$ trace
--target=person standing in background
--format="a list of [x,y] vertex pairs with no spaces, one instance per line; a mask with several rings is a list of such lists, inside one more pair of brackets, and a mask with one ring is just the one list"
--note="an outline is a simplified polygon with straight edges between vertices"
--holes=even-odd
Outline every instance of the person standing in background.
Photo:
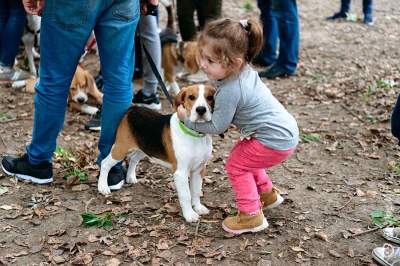
[[[258,5],[261,12],[261,19],[263,23],[263,32],[264,40],[262,49],[260,53],[253,62],[257,64],[268,68],[266,70],[259,72],[259,76],[261,77],[273,79],[279,77],[290,76],[295,74],[298,61],[299,45],[300,39],[299,20],[296,0],[258,0]],[[279,53],[277,53],[278,41],[279,39]]]

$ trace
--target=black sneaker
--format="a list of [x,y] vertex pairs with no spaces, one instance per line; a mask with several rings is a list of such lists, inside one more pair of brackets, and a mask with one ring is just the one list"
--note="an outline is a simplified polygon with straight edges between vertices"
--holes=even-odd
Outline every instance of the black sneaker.
[[92,118],[86,125],[85,123],[85,129],[87,130],[96,131],[100,131],[101,129],[101,111],[99,110]]
[[127,173],[125,168],[122,166],[116,166],[112,168],[111,168],[108,174],[108,185],[111,191],[112,190],[117,190],[121,189],[125,182],[126,174]]
[[37,165],[34,165],[29,162],[27,153],[20,157],[6,156],[3,157],[1,164],[3,171],[8,175],[17,177],[18,179],[29,180],[34,183],[38,184],[42,184],[51,183],[53,180],[52,164],[49,162],[43,162]]
[[332,15],[333,16],[326,17],[326,20],[334,20],[347,18],[347,14],[346,13],[338,12]]
[[142,90],[139,90],[134,96],[132,103],[136,104],[138,106],[146,107],[150,109],[157,110],[161,110],[161,104],[159,98],[160,97],[156,94],[153,94],[149,96],[145,96],[142,92]]

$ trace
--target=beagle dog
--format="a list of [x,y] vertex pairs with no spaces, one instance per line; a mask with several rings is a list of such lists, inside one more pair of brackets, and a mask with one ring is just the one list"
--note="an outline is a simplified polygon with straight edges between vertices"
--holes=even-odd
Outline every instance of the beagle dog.
[[172,4],[164,3],[167,11],[167,28],[160,32],[160,36],[162,47],[162,67],[167,90],[177,94],[179,93],[179,86],[176,80],[177,73],[184,68],[183,73],[177,74],[180,76],[187,74],[194,74],[198,72],[200,68],[197,59],[199,54],[198,50],[197,42],[195,41],[186,42],[178,41],[178,37],[175,26],[173,16]]
[[[68,96],[68,103],[70,110],[81,112],[87,114],[93,115],[97,113],[98,109],[97,107],[89,105],[90,102],[96,105],[102,105],[103,93],[98,90],[97,86],[93,77],[88,71],[83,69],[80,65],[78,65],[75,73],[72,80]],[[30,79],[26,80],[16,81],[12,83],[12,88],[16,89],[20,88],[24,88],[23,91],[30,93],[35,93],[35,85],[38,79]]]
[[72,80],[68,97],[69,107],[72,111],[73,110],[88,114],[93,115],[97,113],[98,109],[97,107],[89,105],[89,100],[94,99],[94,104],[102,105],[103,93],[98,90],[96,83],[93,77],[89,72],[78,65],[77,69],[74,75]]
[[[174,42],[165,43],[162,48],[162,67],[164,71],[164,77],[167,89],[172,92],[176,94],[178,93],[180,89],[178,84],[176,81],[176,75],[182,76],[188,74],[194,74],[198,72],[200,68],[197,59],[199,54],[198,50],[197,41],[191,41],[187,42],[173,43]],[[177,74],[178,70],[183,67],[185,73]]]
[[[207,162],[211,156],[212,148],[212,140],[211,136],[193,131],[185,126],[179,119],[176,113],[164,115],[150,109],[136,106],[132,106],[123,117],[118,128],[115,141],[110,153],[101,163],[100,176],[98,182],[98,191],[105,195],[111,192],[107,182],[108,173],[112,167],[126,158],[129,157],[129,165],[126,179],[126,183],[137,183],[135,170],[138,163],[141,159],[147,156],[153,161],[172,169],[179,202],[186,222],[194,222],[198,220],[200,215],[209,213],[209,211],[200,201],[202,190],[202,180]],[[211,115],[214,104],[215,88],[209,85],[192,85],[181,90],[174,100],[175,111],[182,103],[190,120],[194,122],[203,122],[211,120]]]

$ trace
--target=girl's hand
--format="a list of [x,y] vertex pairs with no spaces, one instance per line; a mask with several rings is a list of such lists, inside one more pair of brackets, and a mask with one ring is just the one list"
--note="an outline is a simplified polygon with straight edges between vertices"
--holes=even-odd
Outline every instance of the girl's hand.
[[178,117],[181,121],[184,121],[186,117],[186,109],[182,106],[184,105],[179,105],[177,109],[177,113]]

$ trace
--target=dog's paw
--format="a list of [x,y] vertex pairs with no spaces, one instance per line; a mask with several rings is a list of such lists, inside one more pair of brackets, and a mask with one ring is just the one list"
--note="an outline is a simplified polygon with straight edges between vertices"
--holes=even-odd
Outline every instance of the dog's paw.
[[99,109],[96,107],[91,106],[87,105],[83,105],[82,108],[82,112],[83,112],[90,115],[95,115],[98,111]]
[[136,175],[130,175],[128,174],[126,178],[126,182],[130,184],[134,184],[139,182],[138,181],[136,177]]
[[210,213],[208,212],[210,212],[208,208],[201,204],[197,205],[199,206],[194,206],[194,209],[196,213],[200,215],[205,215]]
[[192,210],[188,211],[183,212],[183,215],[186,221],[190,223],[192,222],[196,222],[198,221],[200,216],[199,215],[199,214]]
[[98,183],[98,190],[101,194],[106,195],[110,194],[111,192],[111,191],[107,184],[102,184]]

